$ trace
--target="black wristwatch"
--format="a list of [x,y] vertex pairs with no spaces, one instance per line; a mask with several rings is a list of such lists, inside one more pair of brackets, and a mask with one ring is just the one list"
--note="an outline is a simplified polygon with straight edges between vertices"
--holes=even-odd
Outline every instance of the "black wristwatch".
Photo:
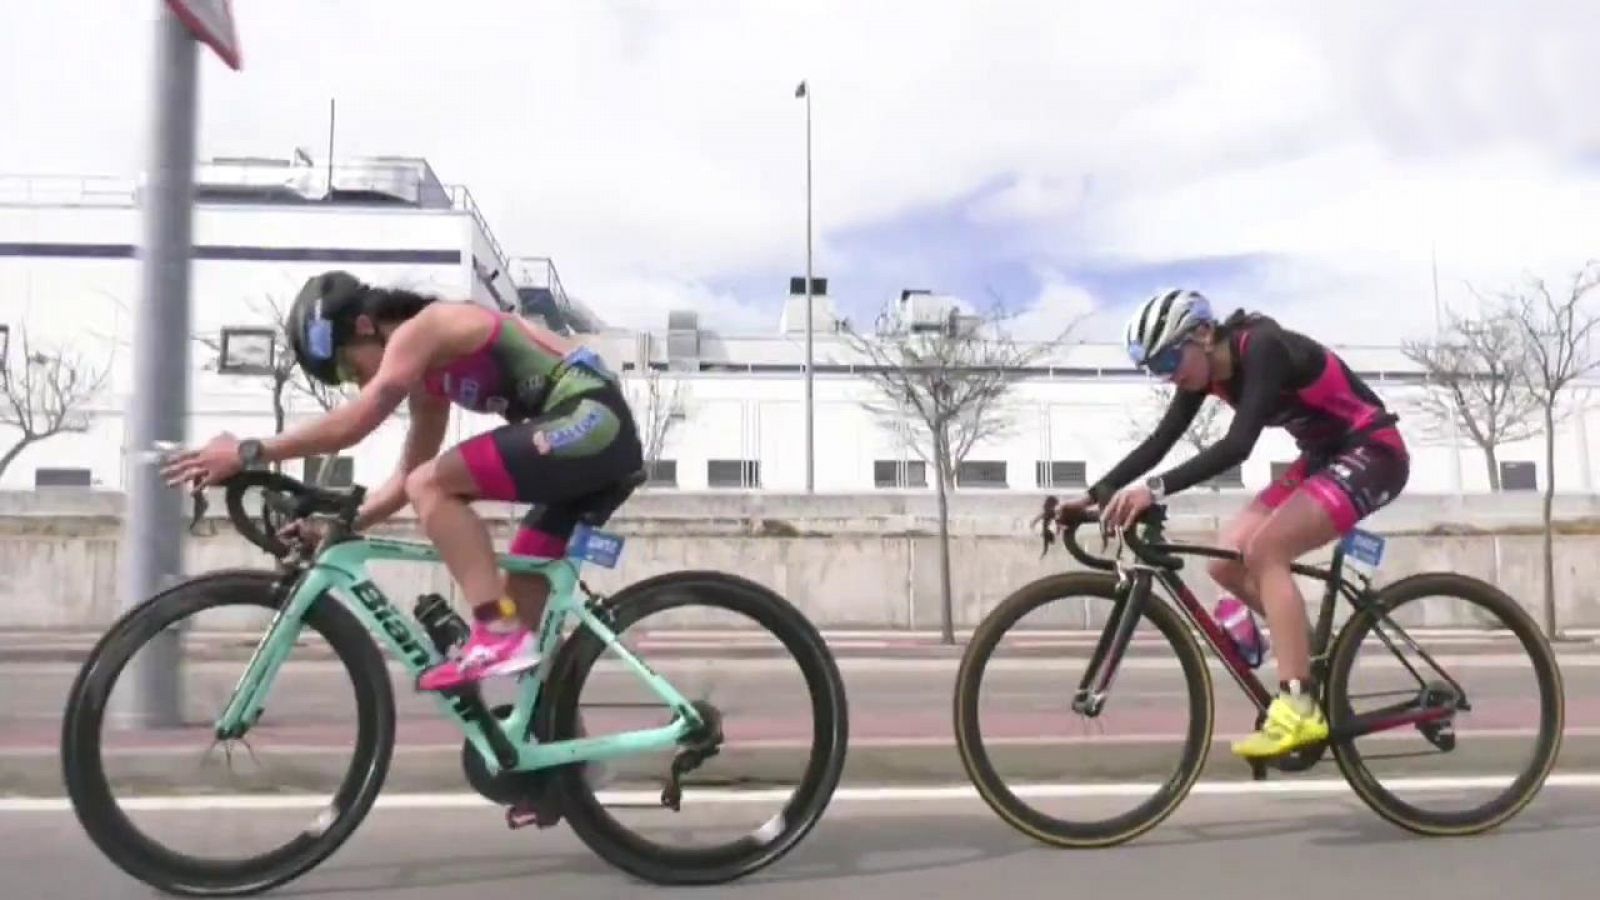
[[264,450],[262,441],[255,439],[246,439],[239,442],[238,447],[238,456],[243,465],[247,470],[261,463]]
[[1151,493],[1155,502],[1160,502],[1165,499],[1166,494],[1164,482],[1163,478],[1159,476],[1152,476],[1147,478],[1144,485]]

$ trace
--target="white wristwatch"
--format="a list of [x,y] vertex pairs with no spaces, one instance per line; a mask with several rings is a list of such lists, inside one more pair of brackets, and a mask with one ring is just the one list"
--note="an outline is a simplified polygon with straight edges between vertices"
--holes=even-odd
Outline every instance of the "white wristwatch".
[[1152,476],[1146,479],[1145,484],[1146,489],[1150,491],[1154,500],[1158,502],[1162,501],[1166,495],[1164,480],[1159,476]]

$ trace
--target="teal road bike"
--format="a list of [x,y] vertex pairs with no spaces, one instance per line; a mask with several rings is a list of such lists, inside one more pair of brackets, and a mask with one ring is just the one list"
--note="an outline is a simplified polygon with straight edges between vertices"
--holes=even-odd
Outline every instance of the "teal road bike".
[[[62,728],[61,759],[71,804],[91,840],[120,868],[142,882],[171,893],[212,896],[254,894],[283,884],[318,866],[349,838],[375,803],[392,760],[396,730],[394,698],[381,644],[412,678],[441,661],[465,635],[465,624],[438,595],[424,595],[411,617],[402,613],[376,585],[367,565],[377,560],[432,563],[440,557],[430,544],[356,534],[351,526],[365,491],[315,488],[280,473],[249,471],[223,485],[229,519],[240,534],[278,559],[274,570],[228,569],[186,579],[127,612],[98,640],[71,687]],[[633,876],[658,884],[715,884],[742,878],[779,860],[805,838],[823,814],[841,777],[847,746],[847,703],[839,668],[818,631],[795,607],[765,586],[719,571],[682,571],[656,576],[602,597],[579,579],[583,564],[616,565],[623,540],[599,528],[643,480],[639,475],[585,499],[583,520],[562,560],[499,555],[504,571],[543,574],[551,586],[539,640],[540,663],[519,677],[514,702],[489,708],[479,687],[435,695],[440,714],[462,732],[464,777],[475,791],[498,805],[531,804],[542,828],[564,820],[594,853]],[[353,684],[356,710],[353,759],[314,822],[283,845],[245,858],[202,858],[169,849],[135,826],[113,792],[127,787],[107,774],[102,740],[112,689],[136,651],[164,633],[184,634],[182,622],[197,613],[225,606],[266,608],[267,625],[224,707],[199,722],[215,744],[242,742],[264,717],[275,681],[307,629],[324,639]],[[690,605],[719,608],[752,618],[798,666],[807,688],[812,741],[785,807],[757,829],[708,847],[661,846],[613,819],[590,774],[605,761],[651,753],[673,753],[670,771],[662,775],[661,808],[679,810],[685,776],[719,751],[724,741],[722,714],[709,700],[691,700],[618,637],[644,615]],[[661,703],[668,721],[656,727],[589,735],[577,698],[592,669],[607,651]],[[308,518],[326,520],[325,536],[314,548],[279,536],[283,523]],[[204,497],[197,495],[196,522],[202,518]]]

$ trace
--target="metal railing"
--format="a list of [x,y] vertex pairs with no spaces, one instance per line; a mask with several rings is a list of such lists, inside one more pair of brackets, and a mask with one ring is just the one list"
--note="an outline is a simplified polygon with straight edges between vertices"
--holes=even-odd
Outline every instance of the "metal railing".
[[498,240],[476,202],[470,190],[463,184],[446,185],[452,208],[466,212],[484,236],[495,256],[495,264],[500,271],[510,273],[512,260]]

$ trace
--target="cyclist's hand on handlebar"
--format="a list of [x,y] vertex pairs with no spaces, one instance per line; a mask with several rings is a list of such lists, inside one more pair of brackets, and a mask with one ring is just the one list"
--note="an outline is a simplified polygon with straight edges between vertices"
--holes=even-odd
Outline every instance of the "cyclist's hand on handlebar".
[[194,488],[208,487],[223,481],[242,470],[243,464],[239,454],[239,440],[229,433],[223,431],[200,448],[183,450],[174,453],[163,467],[162,472],[169,486],[189,485]]
[[1039,527],[1042,541],[1042,554],[1047,553],[1051,545],[1055,540],[1057,527],[1070,527],[1078,523],[1086,510],[1093,505],[1093,499],[1086,494],[1062,500],[1052,496],[1045,498],[1040,515],[1034,518],[1030,524]]
[[309,547],[317,546],[326,534],[326,524],[310,518],[304,518],[291,521],[278,530],[277,536],[284,541],[298,541]]
[[1125,529],[1134,524],[1142,514],[1154,504],[1154,496],[1148,488],[1141,486],[1130,486],[1116,493],[1108,503],[1101,517],[1102,528],[1106,530],[1115,529]]

